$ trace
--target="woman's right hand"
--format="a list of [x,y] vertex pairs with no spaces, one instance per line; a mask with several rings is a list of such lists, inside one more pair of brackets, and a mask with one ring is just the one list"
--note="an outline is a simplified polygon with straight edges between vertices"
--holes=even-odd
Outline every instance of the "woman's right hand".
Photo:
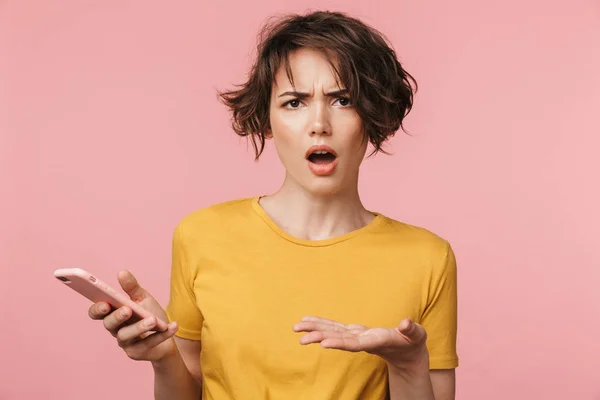
[[173,337],[177,329],[177,324],[173,322],[169,324],[167,331],[151,333],[156,326],[156,316],[166,322],[168,321],[165,311],[149,292],[140,286],[134,276],[129,271],[121,271],[118,275],[119,284],[131,299],[155,316],[135,322],[132,318],[132,310],[127,307],[112,310],[110,305],[104,302],[95,303],[89,309],[88,315],[95,320],[103,320],[104,327],[116,338],[118,344],[131,359],[157,362],[176,354],[177,350]]

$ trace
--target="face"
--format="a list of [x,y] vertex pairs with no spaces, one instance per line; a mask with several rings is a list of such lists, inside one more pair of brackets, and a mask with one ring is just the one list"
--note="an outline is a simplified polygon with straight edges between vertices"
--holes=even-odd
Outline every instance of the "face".
[[338,86],[334,72],[323,54],[309,49],[302,49],[290,54],[289,61],[295,86],[289,81],[284,67],[280,68],[275,77],[270,104],[270,135],[274,141],[279,156],[286,169],[286,178],[310,193],[318,195],[330,195],[349,189],[355,189],[358,183],[358,172],[366,151],[368,143],[364,139],[362,123],[350,98],[343,87]]

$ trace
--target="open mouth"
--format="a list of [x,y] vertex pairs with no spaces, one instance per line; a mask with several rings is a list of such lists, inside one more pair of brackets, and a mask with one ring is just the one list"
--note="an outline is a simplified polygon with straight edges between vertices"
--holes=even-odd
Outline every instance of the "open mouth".
[[336,152],[328,146],[324,145],[317,145],[309,148],[306,154],[306,159],[310,162],[316,164],[328,164],[336,160],[337,156]]
[[316,146],[312,146],[306,153],[306,157],[309,169],[317,176],[325,176],[333,174],[336,168],[338,162],[337,157],[338,157],[335,151],[326,145],[320,145]]
[[308,159],[311,163],[318,164],[327,164],[333,162],[336,158],[336,157],[333,153],[326,151],[320,150],[322,151],[316,151],[310,154],[309,153]]

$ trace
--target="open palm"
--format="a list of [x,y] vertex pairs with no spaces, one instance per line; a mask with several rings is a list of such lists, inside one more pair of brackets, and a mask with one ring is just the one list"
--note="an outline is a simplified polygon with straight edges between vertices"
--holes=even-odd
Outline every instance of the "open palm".
[[304,345],[319,343],[324,348],[343,350],[353,352],[366,352],[380,356],[389,361],[409,361],[418,354],[419,350],[425,342],[426,334],[423,328],[418,324],[408,319],[403,320],[397,328],[368,328],[359,324],[344,324],[340,322],[318,317],[309,316],[303,318],[294,327],[295,332],[306,332],[300,339],[300,343]]

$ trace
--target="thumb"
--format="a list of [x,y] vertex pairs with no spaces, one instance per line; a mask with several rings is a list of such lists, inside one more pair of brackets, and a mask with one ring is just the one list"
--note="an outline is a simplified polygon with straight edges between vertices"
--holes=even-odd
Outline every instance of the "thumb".
[[143,299],[147,297],[148,293],[145,289],[141,287],[136,279],[131,272],[125,270],[118,273],[118,280],[122,288],[129,296],[134,301]]
[[411,343],[418,344],[426,341],[427,335],[425,329],[419,324],[415,322],[410,319],[405,319],[399,324],[398,329],[403,336]]

